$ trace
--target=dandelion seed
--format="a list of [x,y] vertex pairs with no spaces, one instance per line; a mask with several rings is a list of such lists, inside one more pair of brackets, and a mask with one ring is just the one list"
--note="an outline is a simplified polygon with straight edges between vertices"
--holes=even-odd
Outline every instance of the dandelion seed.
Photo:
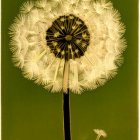
[[58,43],[54,41],[53,40],[52,44],[54,47],[58,45]]
[[76,44],[78,44],[82,41],[79,39],[78,39],[76,40]]
[[25,2],[22,6],[20,10],[21,10],[21,13],[25,13],[25,14],[30,12],[34,6],[33,2],[29,1]]
[[97,136],[96,140],[99,140],[100,138],[101,137],[105,137],[103,138],[107,137],[107,135],[105,131],[101,129],[93,129],[93,130],[97,135]]
[[61,33],[57,32],[54,34],[54,37],[58,37],[60,34]]
[[65,18],[63,17],[59,19],[61,20],[59,21],[64,22],[65,20]]

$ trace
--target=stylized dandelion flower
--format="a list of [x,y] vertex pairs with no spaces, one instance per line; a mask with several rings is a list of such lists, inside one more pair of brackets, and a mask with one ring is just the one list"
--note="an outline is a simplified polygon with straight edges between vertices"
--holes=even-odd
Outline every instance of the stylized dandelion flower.
[[105,131],[101,129],[93,129],[93,130],[97,135],[97,136],[96,140],[99,140],[101,136],[106,137],[107,137],[107,135]]
[[47,89],[53,92],[59,92],[68,85],[63,84],[64,78],[64,64],[67,63],[68,71],[68,80],[69,90],[75,93],[81,93],[85,89],[94,89],[103,84],[109,79],[110,79],[116,75],[118,66],[122,63],[122,59],[121,55],[126,46],[125,41],[122,37],[125,30],[123,25],[120,21],[120,15],[117,10],[113,9],[112,3],[104,0],[95,1],[85,0],[70,0],[72,1],[64,0],[41,0],[43,1],[29,2],[25,2],[21,8],[20,13],[15,20],[14,24],[10,28],[10,33],[12,38],[11,45],[12,45],[11,49],[13,53],[13,60],[16,66],[21,68],[25,77],[29,79],[33,80],[37,83],[43,85]]
[[[123,36],[125,30],[124,26],[120,21],[120,15],[117,10],[114,9],[112,3],[105,0],[93,1],[95,0],[42,0],[40,1],[32,2],[28,2],[24,3],[20,10],[20,14],[16,18],[14,22],[10,28],[11,42],[11,49],[13,53],[13,60],[14,64],[22,70],[24,77],[34,81],[38,84],[43,85],[45,89],[49,90],[52,92],[58,92],[63,90],[64,93],[68,93],[69,90],[74,93],[81,93],[85,89],[95,89],[99,86],[104,85],[105,82],[115,76],[117,73],[118,66],[122,63],[122,54],[125,49],[126,45],[125,40]],[[64,104],[65,106],[65,99]]]

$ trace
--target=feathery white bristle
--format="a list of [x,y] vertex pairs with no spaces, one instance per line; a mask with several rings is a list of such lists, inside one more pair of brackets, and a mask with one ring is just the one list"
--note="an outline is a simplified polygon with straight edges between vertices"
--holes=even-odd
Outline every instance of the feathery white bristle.
[[35,82],[40,85],[40,84],[43,85],[47,85],[49,82],[50,84],[50,82],[52,78],[50,78],[54,75],[53,74],[50,69],[46,69],[41,71],[39,76],[36,80]]
[[39,68],[37,63],[35,60],[33,61],[26,62],[25,66],[23,68],[23,73],[24,77],[27,77],[25,78],[32,80],[30,79],[34,79],[37,75],[38,76],[40,72],[39,73]]
[[24,3],[20,9],[21,13],[25,13],[25,14],[30,12],[34,6],[34,3],[32,1],[28,1]]
[[111,79],[115,77],[117,74],[117,70],[115,69],[113,70],[111,70],[107,72],[105,76],[106,76],[107,79]]
[[105,9],[109,9],[113,8],[113,6],[111,2],[107,0],[99,0],[99,3],[101,3],[101,6]]
[[95,82],[97,86],[97,87],[102,86],[104,85],[106,81],[105,77],[103,77],[96,79],[96,82]]
[[13,54],[12,60],[16,67],[23,68],[24,64],[24,57],[21,55],[15,54],[14,56]]
[[123,38],[124,39],[120,39],[119,43],[118,41],[117,44],[115,47],[115,48],[119,53],[120,54],[124,52],[127,46],[126,40]]
[[[82,89],[80,86],[80,84],[78,78],[78,66],[77,62],[73,62],[72,66],[74,67],[72,67],[73,71],[72,69],[73,73],[72,76],[70,78],[71,80],[70,85],[69,85],[71,90],[76,93],[80,93]],[[71,67],[71,62],[70,65]]]
[[118,66],[121,66],[122,65],[124,60],[122,56],[121,55],[117,55],[115,60],[115,64]]
[[35,6],[39,8],[45,8],[47,3],[47,0],[39,0],[35,2]]

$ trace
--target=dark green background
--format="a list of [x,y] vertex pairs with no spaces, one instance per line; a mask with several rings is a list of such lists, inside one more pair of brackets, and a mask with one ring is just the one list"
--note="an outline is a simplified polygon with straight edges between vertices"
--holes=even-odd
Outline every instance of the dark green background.
[[[95,140],[95,135],[92,131],[92,129],[97,128],[103,129],[107,132],[108,136],[106,139],[111,140],[137,140],[137,121],[138,117],[137,113],[137,73],[138,39],[138,18],[137,16],[138,4],[137,0],[113,0],[114,6],[116,8],[119,10],[122,16],[122,20],[126,26],[126,32],[125,37],[126,37],[128,46],[124,54],[125,61],[121,68],[120,68],[117,76],[102,87],[90,92],[86,92],[81,95],[77,95],[71,94],[71,122],[72,140]],[[31,81],[24,79],[19,69],[14,67],[11,61],[11,53],[9,50],[9,45],[8,27],[11,25],[14,18],[17,14],[21,5],[24,0],[2,0],[2,140],[63,140],[63,124],[62,101],[62,94],[51,94],[41,87],[36,85]]]

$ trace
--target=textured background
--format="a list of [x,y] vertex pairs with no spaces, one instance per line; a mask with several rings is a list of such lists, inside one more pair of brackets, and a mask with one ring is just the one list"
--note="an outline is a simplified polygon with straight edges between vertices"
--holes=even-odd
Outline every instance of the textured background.
[[[125,36],[127,40],[128,47],[125,53],[124,52],[125,61],[121,68],[120,68],[117,76],[102,87],[98,88],[98,89],[91,92],[86,92],[81,95],[75,95],[71,94],[71,122],[72,140],[95,140],[95,135],[92,131],[93,128],[99,128],[103,129],[107,132],[108,136],[106,139],[111,140],[137,140],[137,69],[137,58],[138,50],[137,46],[138,34],[138,18],[137,16],[138,4],[137,0],[113,0],[114,6],[116,8],[119,10],[122,16],[122,20],[125,24],[127,28]],[[14,67],[11,61],[11,53],[9,50],[9,43],[8,28],[11,24],[14,18],[17,14],[21,5],[24,0],[2,0],[2,136],[3,140],[63,140],[63,123],[62,100],[62,94],[50,94],[40,86],[35,85],[32,81],[24,79],[19,69]]]

